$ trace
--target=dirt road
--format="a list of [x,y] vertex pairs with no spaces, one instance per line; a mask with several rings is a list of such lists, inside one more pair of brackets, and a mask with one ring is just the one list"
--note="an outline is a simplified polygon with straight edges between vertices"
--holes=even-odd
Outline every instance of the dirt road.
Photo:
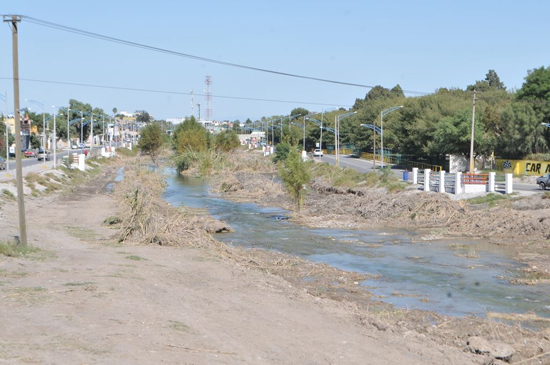
[[[147,246],[121,246],[112,240],[113,230],[102,226],[103,220],[118,210],[111,195],[105,193],[105,186],[115,175],[112,166],[108,172],[69,196],[33,198],[27,200],[30,243],[43,250],[23,259],[0,257],[0,363],[70,364],[258,364],[479,364],[488,359],[451,346],[437,345],[424,335],[409,331],[404,334],[370,324],[361,325],[354,304],[315,297],[279,277],[246,267],[206,249]],[[15,202],[6,202],[2,208],[1,228],[4,236],[15,234],[16,206]]]

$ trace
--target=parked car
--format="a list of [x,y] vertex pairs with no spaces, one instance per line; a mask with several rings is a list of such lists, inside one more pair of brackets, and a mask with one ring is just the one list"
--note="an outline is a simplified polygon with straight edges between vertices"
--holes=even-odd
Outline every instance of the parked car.
[[0,169],[1,169],[5,170],[6,168],[6,162],[4,158],[2,157],[0,157]]
[[38,153],[37,157],[39,161],[46,160],[44,161],[49,161],[50,159],[50,152],[42,149],[41,148],[38,152]]
[[535,182],[539,185],[540,189],[544,190],[548,187],[550,187],[550,174],[548,174],[537,178]]
[[31,150],[27,150],[25,151],[24,152],[24,156],[28,158],[35,158],[36,156],[36,155],[35,151]]
[[315,149],[313,153],[313,156],[316,157],[323,157],[323,151],[320,149]]
[[87,147],[83,144],[85,143],[80,143],[79,146],[80,149],[84,149]]

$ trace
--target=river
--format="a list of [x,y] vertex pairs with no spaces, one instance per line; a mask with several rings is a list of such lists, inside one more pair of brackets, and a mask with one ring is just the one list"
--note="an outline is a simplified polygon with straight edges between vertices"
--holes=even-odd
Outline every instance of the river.
[[299,226],[287,220],[291,212],[275,207],[264,207],[256,204],[232,202],[210,193],[207,182],[202,179],[182,176],[169,169],[166,173],[167,187],[163,198],[174,206],[184,205],[195,208],[206,208],[213,217],[227,222],[235,229],[234,233],[217,234],[215,238],[228,244],[274,250],[298,256],[312,261],[325,263],[344,270],[380,275],[379,279],[368,279],[361,283],[382,300],[401,308],[431,310],[442,314],[458,316],[469,315],[485,316],[487,311],[510,313],[523,313],[531,311],[543,317],[550,317],[549,285],[526,286],[509,284],[508,279],[515,276],[522,264],[513,260],[511,253],[505,248],[470,239],[452,237],[427,241],[421,239],[426,233],[421,231],[385,228],[364,230],[336,229],[315,229]]

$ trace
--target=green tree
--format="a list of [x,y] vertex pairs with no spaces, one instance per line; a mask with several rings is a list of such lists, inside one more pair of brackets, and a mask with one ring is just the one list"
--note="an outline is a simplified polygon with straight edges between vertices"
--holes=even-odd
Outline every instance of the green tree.
[[543,135],[545,127],[541,125],[540,120],[533,108],[529,103],[523,102],[515,102],[510,104],[505,108],[500,117],[501,123],[501,132],[496,153],[498,155],[507,158],[522,158],[528,154],[541,152],[548,148]]
[[224,152],[228,152],[240,146],[240,142],[238,137],[236,133],[232,130],[225,130],[215,136],[215,146],[216,150]]
[[179,154],[181,154],[187,151],[204,152],[210,147],[211,139],[210,133],[199,123],[195,119],[193,115],[189,118],[186,118],[185,121],[177,126],[174,132],[173,138],[174,142],[174,147]]
[[152,122],[152,119],[148,112],[144,110],[140,111],[137,111],[135,112],[137,116],[136,117],[136,121],[142,123],[148,123]]
[[467,91],[471,91],[475,90],[479,92],[485,92],[493,90],[506,90],[504,83],[502,83],[497,73],[493,70],[489,70],[484,80],[477,81],[474,85],[467,86]]
[[294,108],[290,113],[291,116],[297,115],[301,115],[304,116],[310,114],[310,113],[307,109],[299,107],[298,108]]
[[232,129],[236,132],[240,132],[240,122],[241,121],[237,120],[233,122],[233,125]]
[[307,164],[301,161],[301,157],[297,150],[293,148],[291,148],[286,159],[284,161],[280,168],[280,174],[285,186],[289,192],[294,203],[296,212],[300,213],[303,203],[303,198],[305,194],[305,184],[309,183],[311,176]]
[[160,150],[164,142],[163,135],[160,125],[157,123],[152,123],[145,126],[141,131],[141,136],[138,142],[138,148],[141,152],[143,154],[149,155],[154,163],[156,163],[156,159]]

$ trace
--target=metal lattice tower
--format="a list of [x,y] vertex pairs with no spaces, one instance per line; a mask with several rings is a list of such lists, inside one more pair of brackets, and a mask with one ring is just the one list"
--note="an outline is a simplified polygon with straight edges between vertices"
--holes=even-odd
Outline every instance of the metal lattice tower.
[[212,92],[211,90],[212,80],[211,76],[207,75],[206,78],[205,82],[206,86],[205,94],[206,104],[206,110],[205,117],[207,121],[212,121],[213,119],[212,98]]

